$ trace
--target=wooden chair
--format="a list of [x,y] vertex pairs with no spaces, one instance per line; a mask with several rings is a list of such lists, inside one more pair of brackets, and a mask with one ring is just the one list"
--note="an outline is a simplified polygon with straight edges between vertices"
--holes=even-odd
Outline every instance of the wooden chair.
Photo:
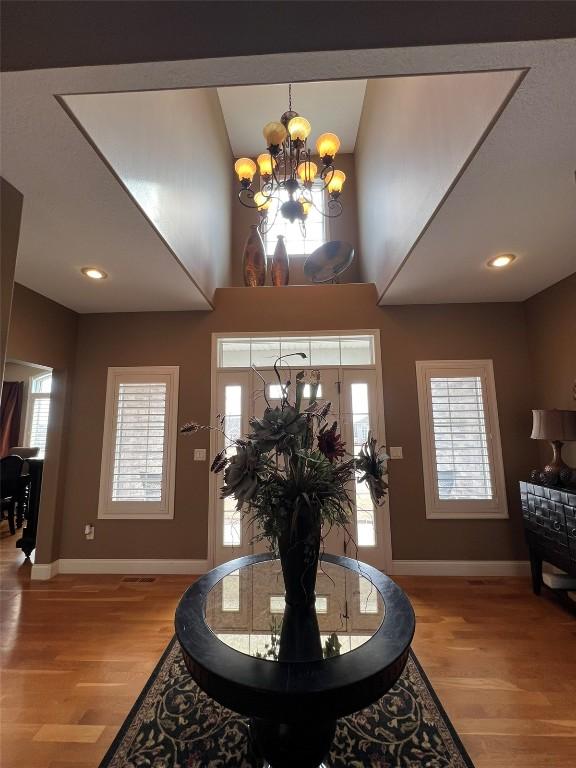
[[[22,472],[24,461],[20,456],[11,455],[0,459],[0,482],[1,502],[0,511],[3,518],[6,511],[11,535],[15,535],[17,524],[16,515],[17,517],[16,507],[22,505],[22,493],[23,489],[22,478]],[[18,514],[18,521],[21,526],[21,512],[19,509]]]

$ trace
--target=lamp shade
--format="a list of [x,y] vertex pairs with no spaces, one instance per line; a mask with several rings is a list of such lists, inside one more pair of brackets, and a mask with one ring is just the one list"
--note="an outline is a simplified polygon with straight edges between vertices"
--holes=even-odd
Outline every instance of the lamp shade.
[[261,191],[257,191],[254,196],[254,203],[256,204],[258,211],[264,211],[269,208],[271,203],[270,198],[265,196]]
[[299,201],[302,205],[303,210],[304,214],[304,217],[307,217],[309,213],[312,206],[311,202],[310,202],[303,197],[301,197]]
[[280,122],[268,122],[262,131],[267,144],[267,146],[276,146],[282,144],[287,135],[287,131],[284,125]]
[[237,160],[234,167],[240,181],[244,179],[251,182],[257,169],[256,163],[249,158],[244,157]]
[[260,174],[263,176],[270,176],[274,167],[276,166],[276,160],[270,155],[271,154],[267,152],[260,154],[257,158],[257,162],[259,169]]
[[297,173],[303,183],[309,182],[313,181],[316,175],[318,169],[316,164],[314,162],[307,160],[299,164],[297,168]]
[[336,135],[332,133],[323,133],[318,138],[316,144],[316,149],[318,154],[321,158],[328,157],[333,158],[337,153],[340,147],[340,141]]
[[295,116],[288,123],[287,128],[291,138],[293,141],[298,140],[304,142],[310,134],[311,130],[311,126],[308,120],[301,116]]
[[328,190],[330,194],[337,193],[341,193],[343,185],[346,179],[346,175],[342,171],[338,170],[334,170],[332,174],[328,183]]
[[552,409],[548,410],[538,409],[533,409],[533,426],[531,438],[553,441],[576,441],[576,411],[572,410],[564,410]]

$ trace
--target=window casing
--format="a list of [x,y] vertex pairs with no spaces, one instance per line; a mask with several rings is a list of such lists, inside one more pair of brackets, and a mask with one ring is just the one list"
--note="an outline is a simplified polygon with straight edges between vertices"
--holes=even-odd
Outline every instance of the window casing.
[[327,241],[327,219],[319,212],[325,210],[326,194],[322,189],[323,183],[313,185],[311,192],[316,208],[311,206],[305,225],[305,236],[303,235],[301,226],[298,221],[291,223],[278,212],[276,216],[277,206],[288,200],[290,195],[285,191],[280,191],[279,202],[273,199],[268,213],[270,221],[274,220],[274,224],[264,237],[266,256],[272,256],[276,247],[278,234],[284,236],[287,253],[290,257],[307,256]]
[[30,381],[30,388],[28,400],[26,433],[25,434],[25,444],[30,447],[38,447],[37,458],[43,459],[45,455],[49,418],[52,381],[52,373],[48,372],[34,377]]
[[108,368],[108,376],[98,518],[118,519],[173,519],[178,395],[178,367],[160,366],[161,367]]
[[473,360],[469,361],[418,361],[416,365],[427,518],[504,518],[508,516],[492,360]]

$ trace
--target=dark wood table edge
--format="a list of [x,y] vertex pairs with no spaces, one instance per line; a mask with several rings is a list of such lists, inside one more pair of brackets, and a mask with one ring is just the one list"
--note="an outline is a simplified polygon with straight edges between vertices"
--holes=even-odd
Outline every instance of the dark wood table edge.
[[187,667],[192,677],[207,694],[228,708],[253,717],[274,718],[284,722],[300,722],[304,716],[317,717],[320,711],[327,718],[337,718],[360,710],[376,701],[394,685],[405,667],[415,628],[414,612],[406,595],[390,578],[371,566],[350,558],[324,554],[322,561],[347,568],[369,578],[381,594],[386,608],[384,620],[373,636],[360,647],[344,655],[314,662],[273,662],[250,657],[228,646],[217,638],[205,621],[204,606],[208,593],[222,578],[241,568],[276,559],[275,555],[264,554],[238,558],[216,567],[200,578],[186,591],[176,611],[175,628]]

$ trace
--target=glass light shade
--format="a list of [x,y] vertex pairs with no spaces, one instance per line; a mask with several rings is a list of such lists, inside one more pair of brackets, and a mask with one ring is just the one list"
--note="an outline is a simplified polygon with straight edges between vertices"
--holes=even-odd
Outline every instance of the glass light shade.
[[287,131],[284,125],[279,122],[270,122],[263,128],[263,135],[268,146],[281,145],[287,136]]
[[271,201],[260,191],[254,195],[254,201],[259,211],[263,211],[268,209],[270,205]]
[[276,165],[276,160],[272,158],[269,153],[261,153],[257,158],[257,162],[261,176],[269,176],[272,174],[272,170]]
[[332,133],[324,133],[319,136],[316,143],[316,149],[318,154],[322,159],[326,156],[334,157],[340,149],[340,141],[336,135]]
[[249,158],[241,158],[236,161],[234,168],[237,174],[240,181],[245,179],[251,182],[256,172],[257,168],[256,163]]
[[304,213],[304,216],[307,217],[312,206],[311,202],[307,201],[306,199],[302,197],[299,201],[302,205]]
[[318,169],[316,164],[310,161],[304,161],[299,164],[297,168],[297,173],[302,182],[311,182],[315,177]]
[[346,179],[345,173],[339,170],[335,170],[328,184],[328,189],[329,193],[341,193],[343,185]]
[[310,134],[311,130],[311,126],[309,122],[306,118],[299,116],[292,118],[288,123],[288,131],[292,140],[296,140],[305,141]]

